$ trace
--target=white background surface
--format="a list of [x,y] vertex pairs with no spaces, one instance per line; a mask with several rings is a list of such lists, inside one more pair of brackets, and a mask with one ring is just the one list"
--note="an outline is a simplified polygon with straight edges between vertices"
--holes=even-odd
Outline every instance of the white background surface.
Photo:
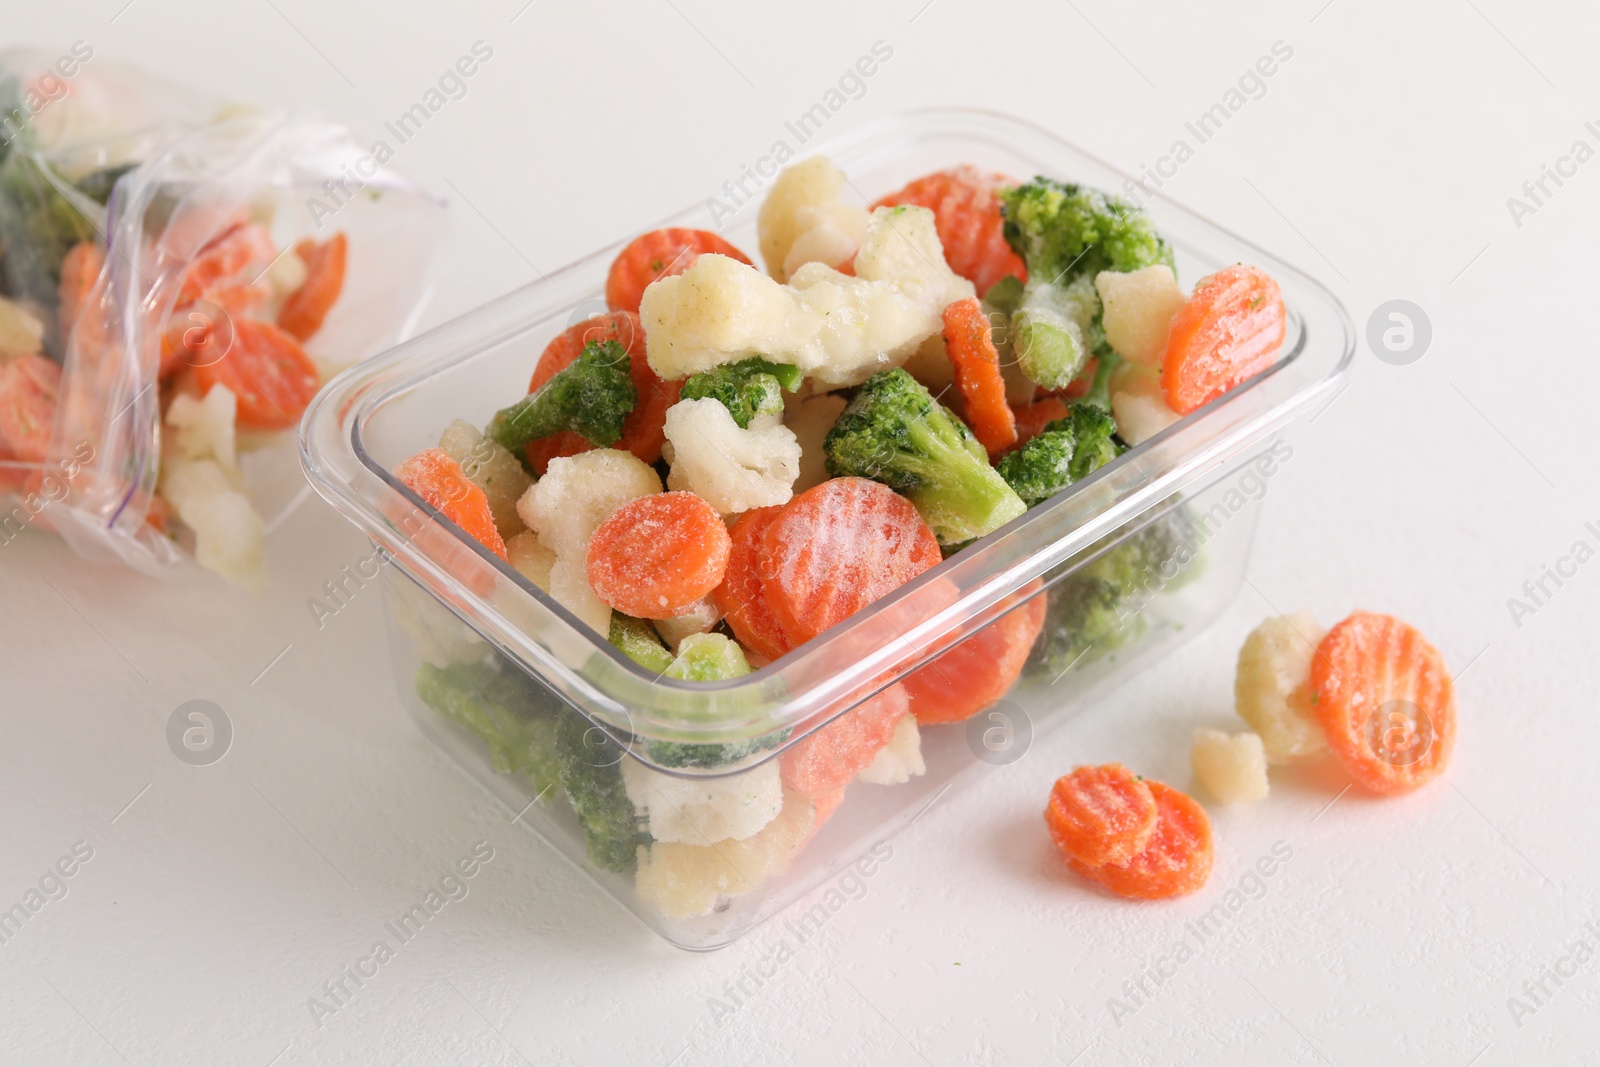
[[[1600,162],[1591,162],[1518,229],[1504,202],[1600,118],[1595,22],[1562,5],[1485,1],[1112,4],[819,3],[778,8],[711,0],[582,5],[551,0],[455,3],[133,0],[99,0],[8,11],[0,41],[63,49],[74,40],[264,106],[313,105],[372,139],[480,37],[495,57],[394,163],[455,201],[444,283],[427,321],[438,322],[716,191],[880,38],[895,54],[828,130],[929,103],[997,107],[1037,121],[1127,170],[1154,160],[1277,39],[1294,57],[1168,184],[1169,194],[1304,266],[1342,295],[1359,327],[1379,302],[1404,296],[1432,316],[1433,346],[1420,363],[1389,367],[1362,347],[1349,387],[1315,423],[1291,434],[1296,458],[1271,482],[1248,583],[1230,614],[1163,665],[1053,732],[1022,761],[946,798],[900,840],[869,888],[721,1027],[706,1002],[773,945],[772,929],[703,957],[672,949],[590,885],[427,746],[395,703],[376,589],[316,630],[305,600],[367,549],[355,530],[318,501],[303,507],[269,543],[272,593],[252,598],[192,569],[165,583],[85,564],[36,533],[0,548],[0,905],[8,906],[80,839],[95,856],[0,954],[0,1061],[9,1064],[1077,1064],[1276,1063],[1495,1065],[1599,1062],[1600,957],[1587,962],[1518,1026],[1506,1003],[1600,919],[1595,819],[1600,562],[1590,563],[1518,628],[1505,602],[1600,520],[1592,403],[1600,386],[1593,327]],[[1077,762],[1117,759],[1186,787],[1191,727],[1230,724],[1233,653],[1270,605],[1335,620],[1358,605],[1414,619],[1460,671],[1461,739],[1448,779],[1404,800],[1339,799],[1337,774],[1277,775],[1267,803],[1213,813],[1219,849],[1213,883],[1195,898],[1144,907],[1090,895],[1056,863],[1038,815],[1051,781]],[[320,1029],[305,1004],[481,839],[495,856],[455,902]],[[1107,1004],[1278,840],[1294,854],[1225,930],[1117,1026]],[[162,731],[174,707],[196,697],[225,707],[237,736],[220,764],[194,769],[171,756]]]

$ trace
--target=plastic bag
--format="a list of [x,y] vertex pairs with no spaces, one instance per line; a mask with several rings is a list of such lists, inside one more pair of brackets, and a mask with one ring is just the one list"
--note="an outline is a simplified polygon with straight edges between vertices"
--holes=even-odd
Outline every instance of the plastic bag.
[[[110,61],[84,62],[61,94],[47,99],[37,88],[53,57],[12,51],[0,59],[0,351],[0,491],[13,490],[21,499],[0,509],[0,544],[30,523],[57,531],[80,555],[158,573],[192,552],[200,563],[247,587],[261,587],[260,540],[306,493],[291,433],[308,394],[337,369],[390,347],[412,330],[428,296],[430,267],[444,229],[443,202],[396,177],[339,126],[307,116],[264,115],[226,107]],[[35,352],[17,352],[36,334]]]

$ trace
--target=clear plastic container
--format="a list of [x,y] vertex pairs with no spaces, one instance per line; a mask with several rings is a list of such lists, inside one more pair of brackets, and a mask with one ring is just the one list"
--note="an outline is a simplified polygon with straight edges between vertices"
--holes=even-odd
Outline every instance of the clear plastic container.
[[[302,460],[315,488],[380,546],[374,564],[388,592],[397,689],[426,733],[476,779],[663,937],[684,948],[709,949],[730,943],[909,822],[964,771],[1017,758],[1032,737],[1211,622],[1231,600],[1243,576],[1256,514],[1243,504],[1279,462],[1277,432],[1332,398],[1351,359],[1355,333],[1335,297],[1303,273],[1179,207],[1157,200],[1148,211],[1177,251],[1179,277],[1187,284],[1229,262],[1255,263],[1280,281],[1289,312],[1287,337],[1278,364],[817,638],[744,678],[711,684],[674,681],[642,669],[397,483],[389,472],[401,459],[429,446],[455,417],[480,425],[508,398],[519,395],[544,344],[570,323],[603,309],[599,296],[617,243],[345,373],[324,389],[302,423]],[[896,786],[855,781],[821,828],[812,827],[817,808],[789,788],[805,776],[793,766],[816,731],[846,715],[868,717],[896,698],[893,684],[1011,611],[1035,611],[1034,597],[1048,598],[1045,625],[1020,682],[991,708],[965,722],[920,729],[925,773]],[[814,147],[844,169],[857,192],[874,198],[923,173],[964,162],[1022,177],[1038,173],[1121,192],[1126,177],[1035,126],[996,114],[949,110],[913,112]],[[640,850],[611,831],[627,790],[654,801],[645,824],[663,838]],[[728,793],[769,812],[782,791],[779,815],[752,837],[723,837]],[[741,746],[753,753],[736,767],[685,767],[676,744]],[[753,209],[722,234],[741,248],[756,249]],[[470,677],[475,699],[441,700],[438,682]],[[662,223],[715,229],[706,205]],[[1113,574],[1122,594],[1111,603],[1094,599]],[[548,759],[548,741],[561,732],[560,760]]]

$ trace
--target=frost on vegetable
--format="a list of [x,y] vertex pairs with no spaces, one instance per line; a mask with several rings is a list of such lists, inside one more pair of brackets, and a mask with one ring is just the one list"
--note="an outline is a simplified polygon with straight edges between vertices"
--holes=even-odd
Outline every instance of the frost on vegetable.
[[515,404],[496,413],[485,433],[510,452],[520,452],[529,442],[564,431],[576,433],[600,448],[610,447],[622,437],[624,422],[639,400],[631,374],[629,357],[623,347],[615,341],[590,341],[574,361],[550,378],[542,387]]
[[724,516],[789,501],[800,469],[801,448],[793,432],[768,415],[753,420],[749,428],[741,429],[723,404],[712,398],[683,400],[668,409],[663,430],[669,446],[663,451],[670,464],[668,488],[696,493]]
[[200,400],[185,392],[174,395],[166,413],[165,422],[174,429],[171,451],[181,458],[194,461],[214,458],[226,472],[237,471],[235,423],[237,403],[235,394],[225,386],[216,383]]
[[612,611],[609,629],[609,642],[630,659],[645,669],[663,675],[673,663],[674,656],[662,643],[649,621]]
[[1169,407],[1162,388],[1159,367],[1131,362],[1122,363],[1113,373],[1109,385],[1111,409],[1118,428],[1118,435],[1132,447],[1143,443],[1179,420],[1181,416]]
[[264,526],[261,518],[224,468],[214,459],[192,460],[170,455],[162,464],[159,492],[196,537],[195,558],[200,565],[216,572],[234,584],[258,593],[266,589],[263,552]]
[[1287,763],[1320,755],[1326,751],[1326,742],[1312,706],[1311,669],[1317,643],[1326,631],[1308,611],[1300,611],[1288,616],[1267,618],[1249,634],[1240,650],[1235,681],[1236,711],[1261,736],[1268,759],[1274,763]]
[[435,712],[475,733],[488,747],[495,772],[521,774],[538,793],[543,793],[557,782],[555,734],[557,715],[570,713],[544,688],[516,671],[504,669],[490,659],[469,663],[455,663],[441,668],[427,663],[420,665],[416,678],[417,695]]
[[853,257],[867,229],[868,213],[864,207],[844,201],[847,178],[827,158],[818,155],[789,166],[780,173],[761,206],[758,218],[759,248],[768,273],[779,282],[785,281],[801,266],[809,262],[820,262],[836,268]]
[[[533,532],[525,529],[506,539],[507,562],[536,587],[547,594],[550,590],[550,575],[556,560],[555,553],[541,544]],[[519,516],[517,526],[523,525]]]
[[1011,320],[1013,349],[1018,365],[1027,378],[1045,389],[1064,389],[1078,376],[1095,350],[1098,339],[1095,329],[1095,321],[1100,309],[1093,283],[1086,275],[1064,284],[1030,280],[1022,301]]
[[556,557],[549,573],[550,595],[598,633],[608,633],[611,610],[593,591],[587,579],[586,562],[589,542],[597,528],[618,508],[630,500],[662,490],[656,471],[628,452],[598,448],[575,456],[551,459],[545,476],[530,487],[517,503],[518,515]]
[[1048,498],[1112,460],[1125,449],[1114,439],[1116,425],[1109,415],[1084,403],[1069,402],[1068,417],[1047,423],[1044,431],[1001,459],[997,468],[1000,474],[1020,497],[1031,506]]
[[1186,301],[1171,267],[1163,262],[1130,272],[1102,271],[1094,279],[1103,307],[1103,326],[1107,342],[1122,358],[1138,363],[1158,366],[1165,351],[1171,320]]
[[887,745],[878,751],[871,762],[856,775],[859,781],[882,785],[902,784],[927,771],[920,749],[920,733],[914,716],[908,715],[898,721]]
[[1217,801],[1223,804],[1253,803],[1266,798],[1269,790],[1266,756],[1261,737],[1248,731],[1230,735],[1222,731],[1203,728],[1195,731],[1191,752],[1191,760],[1196,776]]
[[949,303],[976,296],[973,284],[950,269],[945,259],[933,211],[912,205],[876,208],[855,263],[856,277],[890,284],[938,318]]
[[666,842],[638,848],[637,893],[668,918],[690,918],[709,914],[729,898],[751,892],[764,882],[787,871],[796,848],[810,835],[814,822],[814,810],[808,799],[785,789],[780,814],[750,838],[711,845]]
[[467,478],[484,490],[496,528],[503,537],[508,539],[522,530],[524,525],[516,510],[516,503],[533,482],[516,456],[466,422],[458,419],[451,423],[440,437],[439,447],[460,465]]
[[725,365],[691,377],[685,381],[679,395],[684,400],[711,398],[723,403],[739,428],[748,428],[754,419],[780,415],[784,408],[784,392],[794,393],[802,385],[803,375],[798,367],[754,358]]
[[[709,633],[685,637],[680,644],[678,654],[663,671],[665,677],[686,681],[711,682],[741,677],[752,672],[741,645],[721,634]],[[782,744],[790,734],[788,728],[737,742],[715,743],[678,742],[647,739],[643,741],[644,755],[660,766],[710,768],[732,764]]]
[[825,443],[827,435],[847,405],[845,398],[834,394],[823,394],[800,401],[791,408],[785,419],[785,424],[795,436],[800,449],[799,474],[791,489],[797,495],[828,479]]
[[704,845],[731,840],[743,840],[755,835],[778,815],[783,803],[782,789],[777,761],[771,760],[727,777],[679,778],[650,769],[630,758],[621,765],[628,796],[647,822],[649,832],[656,841]]
[[708,595],[696,602],[688,609],[671,618],[654,620],[654,628],[661,638],[675,654],[681,651],[681,644],[689,637],[706,634],[720,622],[723,613],[712,596]]

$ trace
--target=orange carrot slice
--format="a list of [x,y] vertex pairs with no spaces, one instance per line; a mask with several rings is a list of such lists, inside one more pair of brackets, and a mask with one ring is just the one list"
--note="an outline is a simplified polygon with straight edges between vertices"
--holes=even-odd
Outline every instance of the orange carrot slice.
[[83,310],[85,304],[105,265],[105,254],[94,242],[79,242],[69,250],[62,263],[59,290],[59,320],[61,337],[64,344]]
[[1154,833],[1145,847],[1125,863],[1109,862],[1097,867],[1076,859],[1068,859],[1069,867],[1080,876],[1100,884],[1116,895],[1134,899],[1165,899],[1195,891],[1205,885],[1213,865],[1213,841],[1209,819],[1204,809],[1190,797],[1160,782],[1148,781],[1148,786],[1156,806],[1158,818]]
[[18,461],[41,464],[47,459],[56,419],[61,378],[61,366],[42,355],[33,352],[0,364],[0,441]]
[[1184,415],[1208,403],[1271,365],[1286,334],[1286,311],[1279,286],[1271,277],[1255,267],[1235,264],[1199,280],[1188,302],[1173,316],[1163,363],[1162,386],[1169,407]]
[[785,787],[810,799],[816,809],[816,824],[820,826],[838,806],[847,787],[889,741],[899,723],[909,712],[908,698],[900,685],[887,688],[797,741],[779,756],[780,776]]
[[750,510],[742,514],[730,529],[730,550],[724,580],[713,592],[713,597],[739,642],[749,650],[768,660],[776,660],[791,648],[768,604],[765,586],[765,537],[767,529],[782,511],[781,505]]
[[1001,374],[998,353],[991,337],[991,325],[978,299],[971,298],[950,303],[942,313],[946,350],[953,367],[955,382],[963,397],[966,417],[978,441],[992,454],[1016,444],[1018,436],[1015,417],[1006,402],[1005,383]]
[[1044,817],[1054,843],[1069,858],[1094,868],[1110,862],[1126,863],[1147,847],[1155,833],[1158,821],[1158,809],[1150,785],[1118,762],[1097,766],[1080,766],[1054,783]]
[[223,358],[193,368],[202,395],[217,383],[228,387],[237,398],[236,419],[241,426],[259,429],[283,429],[295,424],[319,388],[320,377],[316,366],[294,338],[271,324],[243,318],[232,321],[233,341]]
[[600,525],[591,539],[586,562],[588,579],[597,596],[618,611],[641,618],[662,619],[679,615],[719,586],[726,571],[731,543],[727,527],[713,507],[694,493],[675,491],[639,497],[623,505]]
[[426,502],[502,559],[508,558],[504,542],[493,521],[492,514],[484,491],[467,478],[460,465],[440,448],[429,448],[403,461],[394,471],[396,477]]
[[303,343],[317,332],[342,291],[346,273],[348,241],[342,231],[320,244],[309,238],[301,241],[295,247],[295,253],[306,265],[306,277],[300,287],[288,295],[279,311],[277,325]]
[[752,263],[742,252],[713,232],[690,228],[666,228],[649,232],[636,238],[621,251],[610,267],[605,292],[607,303],[612,309],[637,313],[646,287],[660,278],[680,274],[689,269],[701,255],[713,253],[727,256],[747,265]]
[[903,679],[919,726],[965,721],[1003,697],[1016,683],[1045,621],[1046,597],[1032,595],[1043,587],[1037,580],[1008,598],[1011,604],[1031,596],[1026,602],[1012,609]]

